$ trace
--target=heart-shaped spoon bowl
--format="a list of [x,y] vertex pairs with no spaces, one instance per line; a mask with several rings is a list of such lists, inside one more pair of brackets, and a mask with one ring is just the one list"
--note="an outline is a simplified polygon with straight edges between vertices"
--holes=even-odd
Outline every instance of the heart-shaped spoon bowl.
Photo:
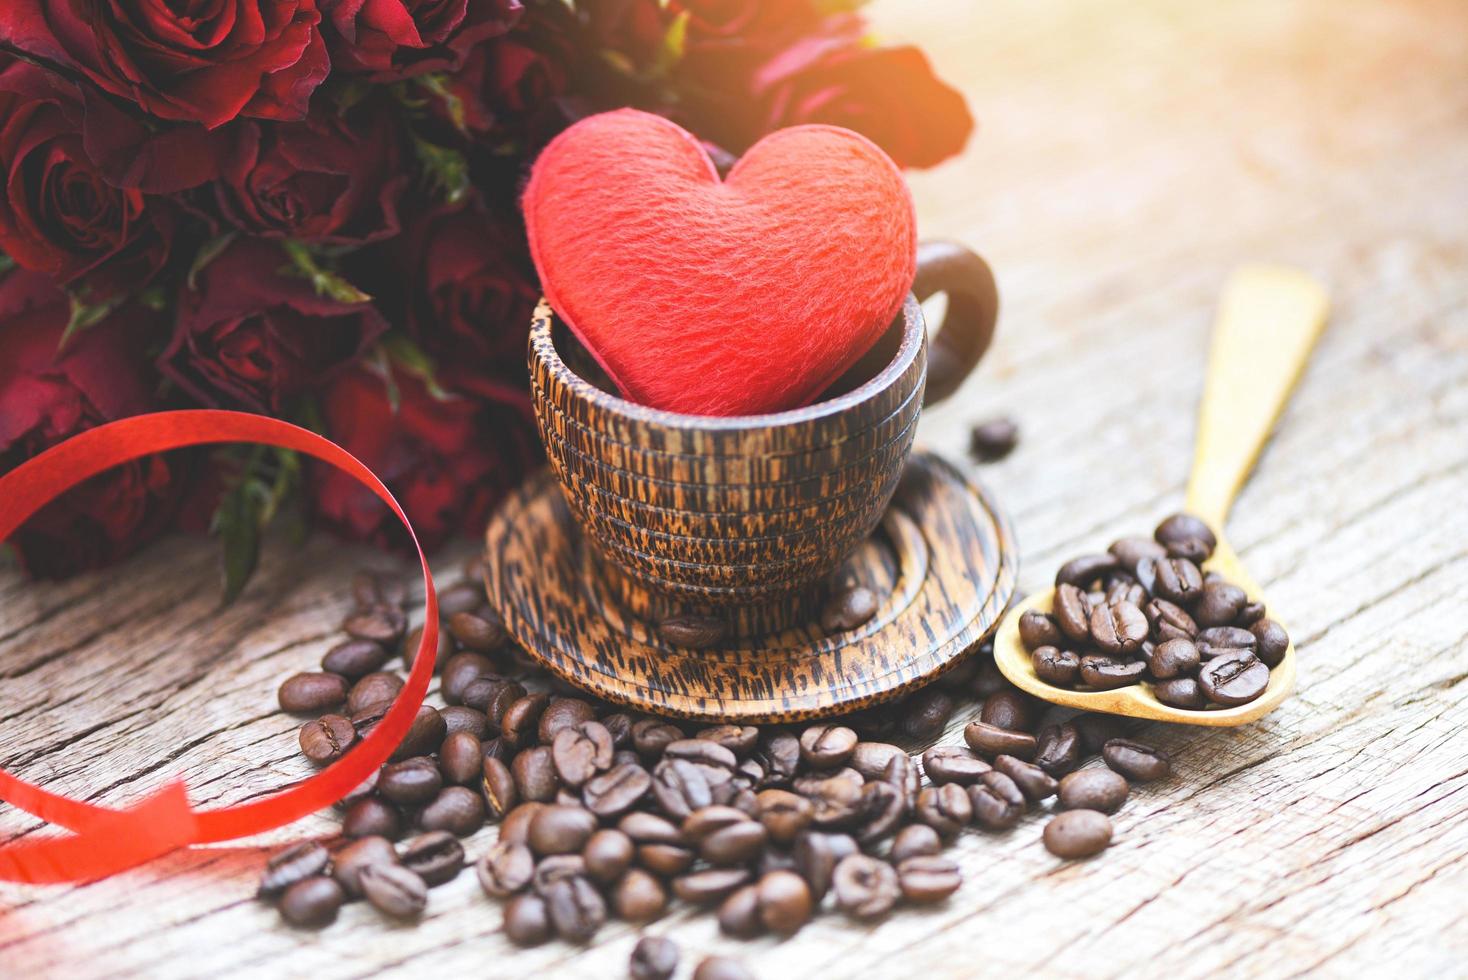
[[[1208,524],[1218,539],[1217,547],[1202,569],[1215,571],[1266,606],[1266,615],[1278,622],[1278,616],[1246,572],[1222,533],[1227,512],[1294,386],[1325,323],[1328,304],[1322,285],[1296,269],[1253,265],[1237,271],[1225,288],[1215,329],[1199,419],[1193,468],[1188,487],[1186,510]],[[1048,702],[1080,709],[1147,719],[1207,726],[1235,726],[1251,722],[1277,707],[1291,693],[1296,681],[1296,649],[1292,639],[1281,662],[1271,670],[1267,688],[1257,699],[1242,705],[1194,710],[1171,707],[1157,700],[1147,682],[1105,691],[1063,689],[1038,678],[1019,634],[1019,618],[1030,609],[1051,613],[1054,589],[1033,595],[1011,609],[996,633],[993,656],[1000,671],[1015,686]]]

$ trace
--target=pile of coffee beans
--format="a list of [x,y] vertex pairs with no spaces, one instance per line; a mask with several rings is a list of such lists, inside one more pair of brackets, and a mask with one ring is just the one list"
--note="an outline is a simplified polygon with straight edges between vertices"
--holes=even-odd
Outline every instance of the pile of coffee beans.
[[[443,590],[439,681],[396,754],[374,777],[344,800],[341,838],[298,845],[272,858],[259,890],[293,926],[319,927],[331,922],[344,902],[361,899],[395,920],[422,915],[432,889],[470,867],[486,897],[503,902],[504,933],[518,945],[589,941],[610,918],[645,925],[678,904],[707,907],[730,937],[790,936],[828,908],[860,922],[881,918],[897,907],[941,902],[961,887],[962,874],[945,849],[967,828],[1007,831],[1033,806],[1058,810],[1043,835],[1046,848],[1065,859],[1091,856],[1110,844],[1112,815],[1128,797],[1129,783],[1165,777],[1171,768],[1163,753],[1124,738],[1123,722],[1108,716],[1049,717],[1046,706],[1011,686],[997,670],[987,646],[930,685],[898,701],[832,721],[798,726],[701,725],[636,714],[583,696],[542,671],[509,641],[503,625],[483,603],[479,567],[471,564],[462,583]],[[408,629],[403,596],[384,581],[364,576],[354,587],[358,607],[342,624],[347,637],[324,656],[320,670],[288,677],[277,692],[281,709],[310,716],[298,733],[302,754],[319,766],[337,759],[376,725],[405,683],[393,666],[415,652],[420,635]],[[934,745],[960,704],[983,704],[962,745]],[[645,941],[630,964],[633,975],[657,976],[677,952]],[[734,961],[712,957],[695,974],[707,978],[748,976]],[[475,857],[459,843],[488,823],[498,824],[498,837]],[[1099,752],[1105,768],[1079,768]],[[903,745],[929,746],[912,755]]]
[[1283,627],[1267,617],[1265,607],[1217,573],[1199,568],[1217,546],[1216,536],[1201,519],[1177,513],[1159,524],[1152,539],[1133,537],[1116,540],[1105,554],[1082,555],[1066,563],[1057,571],[1055,596],[1050,613],[1029,610],[1020,618],[1019,631],[1037,676],[1048,684],[1074,689],[1109,690],[1145,681],[1160,702],[1181,709],[1202,710],[1247,704],[1265,693],[1272,669],[1280,665],[1290,641]]

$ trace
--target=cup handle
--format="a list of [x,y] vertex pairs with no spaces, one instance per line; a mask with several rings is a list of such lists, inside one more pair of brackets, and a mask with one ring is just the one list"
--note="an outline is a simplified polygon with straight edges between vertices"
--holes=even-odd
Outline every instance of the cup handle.
[[994,276],[987,263],[972,250],[953,242],[934,241],[919,243],[913,291],[919,303],[939,292],[947,294],[948,306],[940,328],[931,335],[924,406],[932,405],[952,395],[977,365],[990,345],[997,320],[999,300]]

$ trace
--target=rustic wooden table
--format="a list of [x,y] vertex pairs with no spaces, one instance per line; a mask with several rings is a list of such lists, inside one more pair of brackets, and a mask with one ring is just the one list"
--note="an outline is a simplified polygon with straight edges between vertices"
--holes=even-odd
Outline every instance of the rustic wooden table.
[[[1468,973],[1468,188],[1468,9],[1459,0],[1167,3],[1162,0],[931,0],[876,5],[873,15],[886,34],[919,42],[972,99],[983,128],[962,160],[913,179],[925,234],[957,237],[984,250],[999,272],[1005,305],[998,344],[976,380],[924,422],[923,441],[961,461],[970,421],[1013,412],[1026,437],[1010,460],[976,471],[1008,500],[1024,550],[1023,585],[1038,588],[1061,557],[1151,524],[1180,502],[1214,297],[1230,266],[1253,258],[1298,263],[1329,282],[1336,313],[1312,363],[1229,527],[1233,541],[1300,643],[1299,694],[1263,721],[1236,731],[1154,727],[1146,733],[1174,754],[1177,777],[1139,790],[1119,817],[1116,846],[1091,863],[1059,864],[1039,846],[1039,816],[1004,835],[965,834],[958,849],[968,881],[945,906],[861,927],[827,914],[789,941],[726,942],[708,916],[679,911],[653,928],[676,937],[690,960],[713,950],[740,953],[761,977],[1044,975],[1363,974],[1373,969],[1433,977]],[[47,587],[0,573],[0,759],[9,768],[101,801],[124,802],[181,773],[203,804],[246,799],[301,774],[292,721],[274,711],[271,692],[282,676],[315,663],[343,614],[349,572],[382,559],[318,537],[302,553],[276,548],[240,603],[219,612],[212,549],[196,541],[167,541],[116,572]],[[290,932],[250,896],[264,851],[244,846],[173,856],[115,879],[82,887],[0,888],[0,976],[364,975],[371,973],[618,977],[637,933],[621,924],[604,929],[592,947],[512,951],[470,874],[435,892],[430,916],[416,928],[389,927],[362,905],[321,935]],[[36,823],[3,807],[0,834],[29,835]],[[330,828],[321,817],[261,845]],[[950,741],[974,711],[954,717]]]

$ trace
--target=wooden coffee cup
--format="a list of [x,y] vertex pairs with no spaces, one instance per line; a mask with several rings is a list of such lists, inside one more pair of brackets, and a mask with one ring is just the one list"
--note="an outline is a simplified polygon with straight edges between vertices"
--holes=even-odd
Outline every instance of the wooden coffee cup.
[[[875,528],[902,475],[922,407],[951,395],[980,360],[992,337],[999,305],[992,273],[980,257],[962,246],[940,242],[921,245],[913,291],[883,338],[816,403],[798,409],[756,416],[710,417],[667,412],[632,403],[618,396],[594,361],[542,300],[532,319],[529,360],[536,419],[551,464],[588,543],[586,560],[598,562],[631,613],[651,621],[685,613],[718,617],[734,635],[752,636],[787,628],[809,616],[825,590],[817,587]],[[943,326],[929,341],[920,301],[942,291],[949,300]]]

